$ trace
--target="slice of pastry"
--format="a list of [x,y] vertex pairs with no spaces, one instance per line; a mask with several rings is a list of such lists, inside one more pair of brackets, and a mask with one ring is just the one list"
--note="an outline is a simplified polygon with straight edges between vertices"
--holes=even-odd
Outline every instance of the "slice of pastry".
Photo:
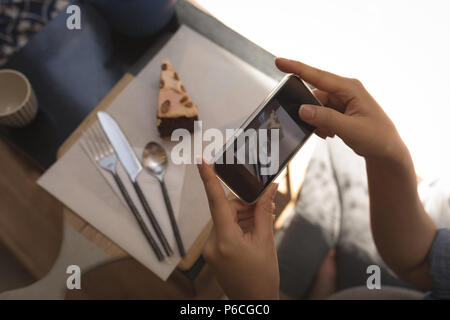
[[187,94],[185,89],[180,80],[178,75],[173,68],[169,60],[163,60],[161,67],[160,86],[158,102],[157,120],[157,124],[159,132],[162,137],[169,137],[175,129],[183,128],[193,132],[194,128],[194,121],[198,119],[198,110]]

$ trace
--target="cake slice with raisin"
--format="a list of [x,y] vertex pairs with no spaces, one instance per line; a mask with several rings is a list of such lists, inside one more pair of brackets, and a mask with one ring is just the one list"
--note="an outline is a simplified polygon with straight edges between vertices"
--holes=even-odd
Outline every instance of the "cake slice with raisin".
[[157,119],[157,126],[161,137],[169,137],[175,129],[182,128],[186,129],[192,133],[194,129],[194,121],[198,119],[198,110],[187,94],[185,89],[178,75],[173,68],[169,60],[164,60],[161,65],[160,86],[158,102]]

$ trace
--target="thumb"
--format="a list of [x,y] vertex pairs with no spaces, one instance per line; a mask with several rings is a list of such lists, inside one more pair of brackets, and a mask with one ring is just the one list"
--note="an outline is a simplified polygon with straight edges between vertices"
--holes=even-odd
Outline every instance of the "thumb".
[[325,128],[330,131],[335,133],[342,138],[345,137],[353,125],[352,121],[349,116],[343,114],[338,111],[328,107],[313,105],[309,105],[305,104],[300,107],[299,111],[299,115],[302,120],[318,128]]
[[273,216],[272,218],[273,210],[273,206],[272,204],[278,188],[278,183],[272,183],[267,189],[261,197],[256,204],[254,214],[254,232],[256,236],[263,238],[272,234],[273,230]]

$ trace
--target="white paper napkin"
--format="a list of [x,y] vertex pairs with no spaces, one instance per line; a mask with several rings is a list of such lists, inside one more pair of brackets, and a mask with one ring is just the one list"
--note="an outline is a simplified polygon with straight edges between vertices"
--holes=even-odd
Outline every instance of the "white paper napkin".
[[[136,179],[143,192],[152,211],[157,218],[157,220],[164,234],[171,244],[174,236],[167,211],[159,181],[146,170],[144,168]],[[169,160],[164,179],[171,202],[174,213],[180,212],[181,195],[183,185],[180,181],[180,177],[184,177],[186,166],[182,165],[175,165],[172,161],[169,156]],[[140,200],[125,169],[117,158],[117,165],[116,170],[134,204],[143,217],[144,221],[163,253],[163,248],[152,226]],[[115,181],[111,173],[99,167],[92,155],[86,152],[86,156],[89,157],[93,164],[98,170],[114,191],[117,197],[121,200],[125,210],[128,210],[130,215],[133,215],[129,208],[127,203]],[[134,148],[135,153],[139,160],[142,154],[143,148]],[[171,258],[166,262],[171,263],[175,263],[176,259]],[[173,252],[178,252],[178,248],[172,246]],[[149,244],[149,250],[152,250]]]

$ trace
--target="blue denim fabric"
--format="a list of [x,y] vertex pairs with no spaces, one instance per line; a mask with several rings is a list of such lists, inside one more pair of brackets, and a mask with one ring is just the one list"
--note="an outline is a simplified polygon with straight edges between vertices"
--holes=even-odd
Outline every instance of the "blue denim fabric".
[[450,299],[450,229],[439,229],[436,236],[429,254],[430,269],[429,274],[432,280],[432,290],[429,296],[432,299]]

